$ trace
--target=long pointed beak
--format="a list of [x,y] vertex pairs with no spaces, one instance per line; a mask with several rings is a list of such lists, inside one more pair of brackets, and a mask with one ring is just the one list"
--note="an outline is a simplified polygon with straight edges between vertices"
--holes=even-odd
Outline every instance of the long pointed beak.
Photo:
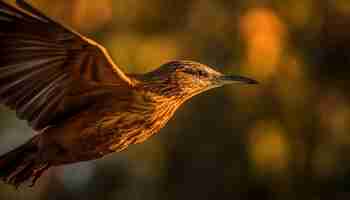
[[241,83],[246,84],[258,84],[258,81],[245,77],[241,76],[231,75],[223,75],[219,77],[218,80],[219,83],[224,85],[225,84]]

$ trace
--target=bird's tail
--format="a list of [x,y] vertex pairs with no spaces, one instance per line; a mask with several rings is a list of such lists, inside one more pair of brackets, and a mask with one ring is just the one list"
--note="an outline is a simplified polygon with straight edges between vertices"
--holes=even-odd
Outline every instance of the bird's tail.
[[46,163],[39,162],[39,158],[38,154],[39,154],[37,142],[38,140],[34,138],[23,145],[12,151],[0,157],[0,179],[9,184],[11,184],[17,187],[27,181],[31,180],[32,184],[33,187],[36,181],[42,174],[45,171],[49,168],[49,165]]

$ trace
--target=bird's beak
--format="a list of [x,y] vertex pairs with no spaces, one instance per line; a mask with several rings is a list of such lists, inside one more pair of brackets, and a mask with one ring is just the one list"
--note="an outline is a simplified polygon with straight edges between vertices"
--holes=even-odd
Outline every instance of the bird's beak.
[[241,76],[231,75],[222,75],[218,77],[216,81],[218,84],[223,85],[236,83],[251,84],[258,84],[258,81],[245,77]]

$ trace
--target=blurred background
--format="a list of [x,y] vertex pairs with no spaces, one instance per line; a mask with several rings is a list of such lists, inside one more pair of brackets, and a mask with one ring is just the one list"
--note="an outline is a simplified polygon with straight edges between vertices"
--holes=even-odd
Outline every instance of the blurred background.
[[[118,65],[130,74],[147,72],[170,60],[177,59],[195,60],[209,65],[222,72],[245,75],[259,80],[261,84],[257,86],[230,86],[207,92],[195,98],[180,108],[175,116],[161,132],[143,144],[130,146],[127,151],[108,156],[100,160],[53,168],[40,179],[36,187],[17,190],[0,182],[0,200],[46,200],[101,199],[146,200],[167,199],[171,200],[202,199],[252,199],[267,200],[280,199],[287,200],[350,199],[350,104],[349,100],[350,34],[350,2],[346,0],[318,1],[314,0],[172,0],[123,1],[119,0],[59,0],[32,0],[31,3],[49,15],[91,37],[107,47]],[[0,154],[4,153],[27,141],[34,133],[24,122],[16,119],[13,111],[0,107]]]

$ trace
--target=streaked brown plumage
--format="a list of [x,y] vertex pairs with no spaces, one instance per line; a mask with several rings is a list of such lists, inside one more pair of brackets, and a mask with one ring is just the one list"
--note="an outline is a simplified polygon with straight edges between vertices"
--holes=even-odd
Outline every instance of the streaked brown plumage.
[[156,70],[142,75],[130,74],[126,75],[115,65],[104,48],[93,41],[45,16],[39,11],[22,0],[17,0],[17,4],[21,9],[12,6],[0,0],[0,98],[1,102],[17,112],[18,118],[27,120],[32,129],[41,132],[27,143],[0,158],[0,176],[6,182],[17,186],[30,179],[33,184],[49,166],[54,166],[99,158],[107,154],[125,149],[128,145],[142,142],[162,128],[181,104],[193,96],[212,88],[235,82],[257,83],[253,80],[238,76],[225,76],[202,64],[190,61],[173,61],[165,64]]

